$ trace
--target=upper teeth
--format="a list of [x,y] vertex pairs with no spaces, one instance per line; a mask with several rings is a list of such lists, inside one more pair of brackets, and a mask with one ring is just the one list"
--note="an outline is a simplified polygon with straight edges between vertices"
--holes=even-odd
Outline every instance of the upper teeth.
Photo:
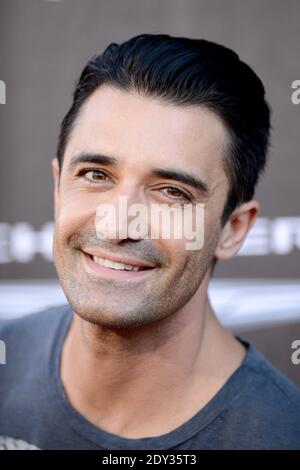
[[95,262],[106,267],[122,270],[130,270],[137,271],[142,268],[138,266],[129,265],[112,261],[104,258],[101,258],[94,256],[92,257]]

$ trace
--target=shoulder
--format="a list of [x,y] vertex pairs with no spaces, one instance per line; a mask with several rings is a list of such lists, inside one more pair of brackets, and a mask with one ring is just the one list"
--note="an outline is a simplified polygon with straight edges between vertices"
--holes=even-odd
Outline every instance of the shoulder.
[[30,328],[37,329],[43,325],[57,322],[65,314],[70,311],[70,307],[67,303],[63,305],[55,306],[51,306],[33,313],[23,315],[19,317],[15,318],[6,318],[0,319],[0,333],[8,333],[13,332],[17,329]]
[[33,353],[37,351],[38,345],[45,349],[47,345],[52,339],[61,321],[72,314],[70,306],[67,304],[59,306],[52,306],[36,312],[12,319],[0,319],[0,339],[3,345],[5,345],[7,355],[14,357],[19,356],[21,352],[24,356],[31,351]]
[[[249,371],[252,376],[252,379],[257,386],[257,393],[256,397],[264,401],[268,400],[273,407],[280,404],[274,400],[280,398],[282,403],[288,407],[293,409],[300,419],[300,389],[287,376],[274,366],[260,353],[250,344],[249,349],[248,361],[245,361],[245,366]],[[265,390],[266,394],[263,393]]]
[[[234,418],[239,428],[250,431],[244,433],[244,437],[256,447],[269,448],[295,448],[300,449],[300,389],[284,374],[276,368],[260,353],[250,344],[246,358],[239,371],[239,379],[237,383],[236,394],[231,404]],[[240,383],[240,389],[237,388]]]
[[18,416],[17,409],[23,415],[35,413],[33,409],[29,409],[33,399],[36,407],[39,400],[45,400],[45,391],[48,386],[50,369],[57,341],[67,321],[73,317],[71,307],[67,304],[59,307],[51,307],[14,319],[0,320],[0,337],[1,343],[4,347],[1,354],[0,373],[0,421],[7,423],[13,422],[14,418]]

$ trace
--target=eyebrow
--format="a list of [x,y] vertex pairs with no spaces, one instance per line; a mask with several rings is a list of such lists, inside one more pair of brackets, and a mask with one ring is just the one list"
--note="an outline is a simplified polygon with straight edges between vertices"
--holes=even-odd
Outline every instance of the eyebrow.
[[[184,171],[165,168],[151,168],[151,174],[161,178],[165,178],[181,182],[195,189],[200,192],[206,196],[209,196],[209,189],[207,184],[202,179],[197,176],[190,173]],[[100,154],[90,154],[84,153],[74,157],[73,157],[69,164],[69,169],[71,169],[82,163],[92,163],[100,165],[110,165],[116,167],[119,161],[114,157]]]
[[72,159],[69,164],[69,169],[71,169],[77,166],[78,164],[83,163],[92,163],[104,165],[109,165],[116,166],[118,162],[116,158],[100,154],[88,154],[84,153],[72,158]]
[[173,170],[174,169],[168,169],[154,168],[152,171],[152,175],[160,177],[170,179],[181,182],[187,185],[192,187],[207,196],[209,195],[208,185],[201,179],[199,177],[186,172]]

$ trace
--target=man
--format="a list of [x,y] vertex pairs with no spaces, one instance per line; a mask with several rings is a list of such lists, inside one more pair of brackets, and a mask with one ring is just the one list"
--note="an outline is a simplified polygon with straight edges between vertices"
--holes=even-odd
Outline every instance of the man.
[[[300,449],[300,392],[288,379],[275,369],[247,342],[230,334],[218,321],[209,301],[207,289],[216,261],[232,258],[241,247],[258,214],[260,204],[253,198],[256,184],[265,166],[269,140],[270,118],[262,83],[252,70],[231,50],[209,41],[143,34],[119,45],[111,44],[102,55],[94,57],[84,69],[77,84],[72,106],[62,122],[56,158],[52,162],[55,187],[55,211],[54,256],[58,276],[69,304],[0,324],[0,336],[7,346],[7,364],[1,368],[0,434],[45,449]],[[202,246],[191,250],[186,248],[187,237],[162,237],[163,226],[158,226],[159,237],[145,236],[138,231],[127,234],[130,215],[119,217],[117,231],[110,217],[104,231],[99,209],[108,203],[119,215],[121,198],[125,198],[129,207],[139,203],[148,210],[156,204],[168,207],[176,204],[177,214],[186,206],[203,208],[203,224],[197,224],[197,230],[204,229]],[[197,223],[194,210],[191,221]]]

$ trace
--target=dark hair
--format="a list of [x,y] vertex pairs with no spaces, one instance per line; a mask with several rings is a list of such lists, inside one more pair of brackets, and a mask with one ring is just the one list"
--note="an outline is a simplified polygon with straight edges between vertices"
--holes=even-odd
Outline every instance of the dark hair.
[[58,144],[57,155],[61,169],[65,149],[76,118],[82,105],[97,88],[105,83],[125,91],[135,91],[146,96],[155,96],[164,101],[180,105],[203,105],[216,113],[222,120],[228,132],[229,143],[224,156],[224,168],[228,177],[230,187],[221,219],[222,227],[234,209],[242,203],[252,199],[258,179],[265,167],[270,133],[270,109],[265,99],[265,91],[261,81],[248,65],[241,61],[236,53],[221,45],[206,40],[181,37],[174,37],[164,34],[140,34],[120,44],[111,43],[101,55],[94,56],[85,66],[77,83],[74,93],[72,106],[62,121]]

